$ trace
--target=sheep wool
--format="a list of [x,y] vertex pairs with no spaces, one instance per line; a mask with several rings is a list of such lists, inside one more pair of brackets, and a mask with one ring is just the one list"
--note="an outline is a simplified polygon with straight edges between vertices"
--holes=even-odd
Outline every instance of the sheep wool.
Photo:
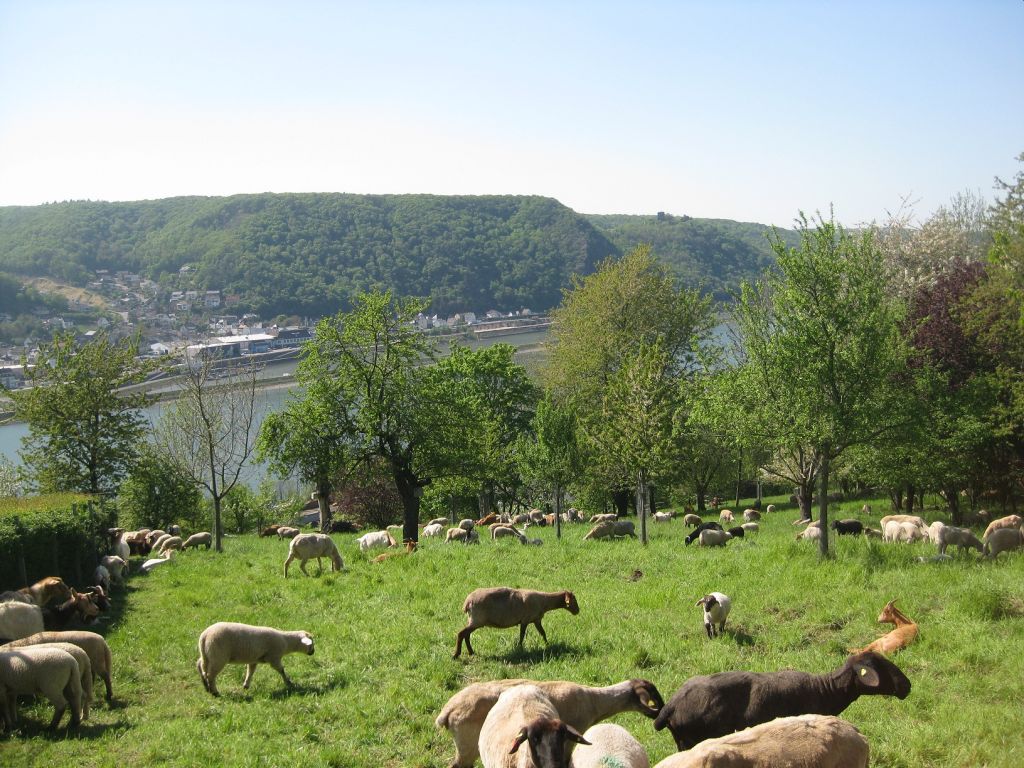
[[0,647],[0,651],[28,646],[53,643],[71,643],[83,649],[89,657],[92,673],[104,681],[106,689],[106,699],[109,703],[113,698],[111,677],[112,669],[112,656],[109,646],[102,636],[93,632],[81,630],[79,631],[42,631]]
[[616,724],[603,723],[591,727],[583,735],[584,739],[591,743],[579,745],[572,751],[571,768],[650,768],[650,761],[644,746],[623,727]]
[[267,663],[278,672],[289,689],[293,686],[284,669],[281,660],[284,655],[290,653],[304,653],[311,656],[314,652],[314,643],[311,635],[304,631],[284,631],[269,627],[229,622],[219,622],[205,629],[198,638],[199,656],[197,668],[205,688],[214,696],[220,696],[216,684],[216,677],[227,664],[247,664],[247,670],[242,689],[248,689],[258,664]]
[[6,641],[20,639],[44,630],[42,611],[38,605],[17,602],[5,602],[0,604],[0,638]]
[[52,647],[38,648],[30,647],[0,653],[0,696],[5,702],[3,715],[8,730],[17,723],[17,696],[38,694],[48,699],[55,708],[54,716],[49,725],[50,729],[55,729],[59,723],[65,710],[71,707],[70,724],[73,728],[80,723],[82,694],[80,669],[74,657],[63,649]]
[[540,688],[531,684],[514,686],[503,692],[486,717],[480,731],[479,744],[480,757],[485,768],[569,768],[568,753],[576,743],[585,744],[586,740],[576,729],[560,720],[558,712]]

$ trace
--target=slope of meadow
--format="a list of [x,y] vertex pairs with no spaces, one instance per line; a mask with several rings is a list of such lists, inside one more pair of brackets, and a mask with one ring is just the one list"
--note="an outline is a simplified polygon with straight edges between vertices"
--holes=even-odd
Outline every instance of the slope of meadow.
[[[244,536],[226,540],[226,553],[190,552],[148,575],[135,574],[102,629],[114,652],[115,707],[99,704],[77,733],[43,731],[50,705],[22,706],[23,729],[0,739],[0,763],[5,766],[248,765],[357,766],[447,766],[454,751],[448,733],[435,730],[433,720],[450,695],[472,681],[504,677],[572,680],[600,686],[635,676],[653,680],[666,700],[691,675],[731,669],[772,670],[788,667],[821,672],[840,666],[849,647],[862,646],[888,629],[874,624],[880,608],[893,597],[921,627],[919,641],[893,658],[914,683],[908,699],[861,698],[844,715],[868,736],[876,766],[1015,766],[1024,764],[1024,742],[1018,726],[1022,679],[1024,557],[1016,553],[986,563],[973,552],[950,563],[917,563],[916,556],[935,552],[933,545],[889,545],[845,536],[835,542],[836,558],[820,564],[813,546],[793,539],[792,511],[781,511],[762,523],[762,533],[715,551],[683,546],[681,521],[651,526],[652,540],[646,549],[634,541],[582,542],[586,526],[568,526],[560,543],[551,529],[531,530],[546,540],[543,547],[523,547],[513,542],[467,547],[428,540],[416,554],[375,565],[358,552],[353,536],[337,536],[347,570],[308,578],[295,569],[286,581],[281,574],[287,543]],[[205,693],[196,672],[196,639],[203,628],[220,619],[309,630],[317,640],[315,656],[287,656],[284,664],[298,687],[289,694],[274,670],[261,665],[248,694],[240,690],[244,667],[228,667],[218,681],[221,699]],[[464,624],[461,601],[475,587],[496,585],[574,590],[582,607],[578,617],[561,610],[547,616],[548,647],[531,627],[523,649],[516,648],[517,631],[484,629],[473,635],[477,655],[452,660],[455,634]],[[707,640],[694,601],[713,588],[733,597],[733,610],[725,637]],[[637,713],[617,718],[648,747],[653,764],[674,751],[671,736]]]

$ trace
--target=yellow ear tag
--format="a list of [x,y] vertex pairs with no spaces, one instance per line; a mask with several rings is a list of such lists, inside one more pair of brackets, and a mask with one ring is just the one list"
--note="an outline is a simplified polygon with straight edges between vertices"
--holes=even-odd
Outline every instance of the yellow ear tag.
[[866,676],[867,674],[867,670],[863,668],[860,671],[860,675],[862,676]]

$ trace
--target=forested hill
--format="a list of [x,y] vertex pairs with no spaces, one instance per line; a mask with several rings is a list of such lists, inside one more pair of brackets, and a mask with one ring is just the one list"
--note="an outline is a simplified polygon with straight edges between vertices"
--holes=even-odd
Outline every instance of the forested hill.
[[[685,283],[691,286],[700,286],[720,297],[728,296],[745,279],[749,280],[761,274],[774,261],[768,237],[773,228],[765,225],[720,219],[702,219],[666,214],[648,216],[630,215],[586,215],[587,219],[605,235],[622,252],[640,243],[650,243],[659,259],[670,266]],[[779,234],[789,246],[797,243],[796,233],[791,230],[778,230]]]
[[[769,259],[767,244],[757,237],[756,226],[703,220],[629,216],[582,216],[552,199],[532,196],[470,196],[311,194],[259,194],[216,198],[188,197],[123,203],[69,202],[38,206],[0,208],[0,271],[26,276],[47,276],[81,286],[94,278],[95,269],[128,270],[162,282],[169,288],[219,289],[241,297],[241,307],[269,316],[279,313],[321,315],[341,309],[354,292],[373,287],[394,288],[399,294],[430,296],[432,312],[528,308],[542,311],[557,305],[573,273],[589,274],[602,259],[642,241],[654,243],[656,255],[670,264],[688,283],[719,292],[739,278],[756,274]],[[184,280],[178,272],[185,265],[192,266]]]

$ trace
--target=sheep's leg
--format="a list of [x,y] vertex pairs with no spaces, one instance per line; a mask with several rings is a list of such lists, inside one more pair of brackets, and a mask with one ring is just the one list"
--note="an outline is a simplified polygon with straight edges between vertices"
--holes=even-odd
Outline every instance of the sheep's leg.
[[306,568],[307,559],[304,558],[300,560],[300,569],[305,575],[309,576],[309,574]]
[[243,681],[243,689],[247,690],[249,687],[253,676],[256,670],[257,663],[251,663],[247,665],[247,671],[245,677]]
[[[111,677],[108,671],[101,675],[106,687],[106,700],[109,704],[112,700],[112,688]],[[200,670],[201,678],[203,673]],[[204,687],[206,684],[204,678]]]
[[277,671],[278,671],[282,678],[288,688],[292,688],[293,684],[287,675],[280,659],[268,660],[268,663]]
[[467,626],[457,634],[457,646],[453,658],[459,658],[461,654],[462,643],[465,641],[467,650],[470,655],[474,654],[469,637],[476,627],[471,626]]
[[723,619],[719,626],[718,630],[718,634],[720,635],[724,632],[724,628],[726,623],[726,619],[724,617]]
[[545,645],[547,645],[548,641],[544,630],[541,624],[541,620],[539,619],[532,623],[536,628],[544,641]]
[[708,622],[704,624],[708,638],[714,638],[714,629],[712,623]]
[[322,560],[320,556],[317,556],[318,574],[318,576],[322,575],[323,571],[322,564]]
[[519,646],[523,646],[526,632],[528,624],[524,623],[520,625],[520,633],[518,642]]
[[289,553],[284,565],[284,574],[287,578],[289,564],[293,561],[294,557],[293,553]]

